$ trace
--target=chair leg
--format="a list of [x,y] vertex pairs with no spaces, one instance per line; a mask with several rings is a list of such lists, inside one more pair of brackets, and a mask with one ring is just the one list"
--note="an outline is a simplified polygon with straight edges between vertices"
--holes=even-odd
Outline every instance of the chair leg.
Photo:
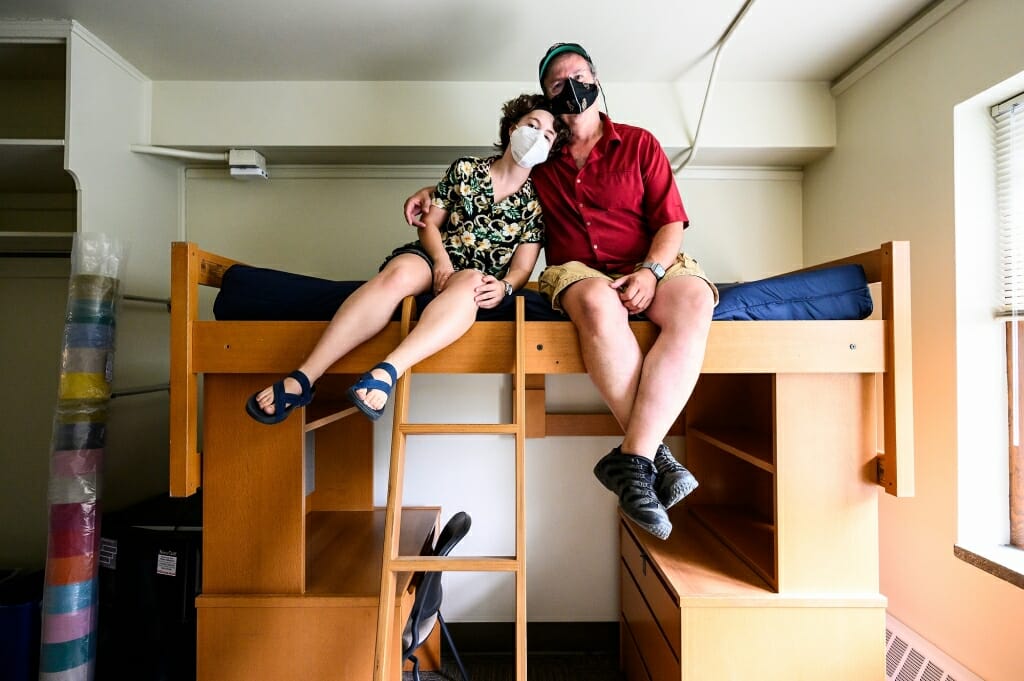
[[447,626],[440,612],[438,612],[438,622],[455,659],[457,665],[462,676],[463,681],[470,681],[453,641]]
[[409,655],[407,659],[411,660],[413,663],[412,675],[414,681],[421,681],[419,670],[419,663],[418,658],[414,655]]

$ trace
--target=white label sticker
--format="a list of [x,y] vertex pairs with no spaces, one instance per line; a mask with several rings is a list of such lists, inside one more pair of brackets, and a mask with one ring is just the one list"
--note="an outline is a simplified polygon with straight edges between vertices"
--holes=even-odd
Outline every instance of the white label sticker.
[[158,552],[156,574],[170,576],[176,576],[177,560],[177,556],[175,552],[162,550]]
[[117,557],[117,541],[109,538],[101,537],[99,557],[99,565],[109,569],[116,569]]

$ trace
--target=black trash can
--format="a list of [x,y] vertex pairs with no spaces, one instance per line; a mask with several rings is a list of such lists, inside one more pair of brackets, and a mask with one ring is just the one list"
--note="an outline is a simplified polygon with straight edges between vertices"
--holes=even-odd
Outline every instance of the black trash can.
[[0,681],[35,681],[38,677],[41,623],[40,618],[44,574],[42,570],[27,572],[11,569],[0,569],[0,661]]
[[101,527],[101,555],[99,571],[99,633],[96,673],[97,681],[130,678],[136,681],[188,681],[195,678],[196,650],[196,624],[195,597],[201,592],[201,496],[184,499],[158,498],[115,513],[104,514]]

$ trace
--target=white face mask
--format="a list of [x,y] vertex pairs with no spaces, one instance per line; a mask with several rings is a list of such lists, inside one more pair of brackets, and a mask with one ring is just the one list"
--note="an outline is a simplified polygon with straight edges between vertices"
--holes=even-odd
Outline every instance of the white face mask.
[[541,130],[525,125],[514,129],[510,136],[510,147],[514,161],[520,166],[528,169],[546,160],[550,150],[550,144]]

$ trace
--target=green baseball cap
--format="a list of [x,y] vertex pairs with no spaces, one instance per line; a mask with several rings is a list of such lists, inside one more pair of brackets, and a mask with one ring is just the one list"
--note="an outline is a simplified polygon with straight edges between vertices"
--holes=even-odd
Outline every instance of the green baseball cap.
[[559,42],[552,45],[547,51],[539,63],[539,78],[542,89],[543,87],[543,78],[546,70],[551,61],[556,57],[565,53],[575,53],[581,56],[593,67],[593,62],[590,56],[582,46],[576,43]]

